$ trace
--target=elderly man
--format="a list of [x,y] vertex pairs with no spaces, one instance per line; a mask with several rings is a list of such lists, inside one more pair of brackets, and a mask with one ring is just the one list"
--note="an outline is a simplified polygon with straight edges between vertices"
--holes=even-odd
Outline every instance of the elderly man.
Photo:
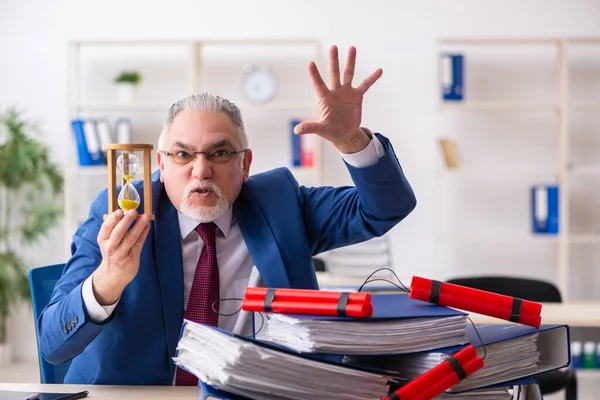
[[282,168],[250,176],[252,157],[239,109],[227,100],[206,93],[185,98],[172,106],[158,142],[157,160],[160,168],[153,175],[152,187],[153,221],[133,210],[125,214],[119,209],[103,220],[108,208],[107,192],[103,191],[92,204],[89,217],[74,234],[71,257],[47,307],[39,320],[41,352],[50,363],[60,363],[73,359],[64,383],[94,384],[193,385],[196,379],[173,364],[183,318],[232,330],[238,316],[223,311],[225,298],[241,298],[255,265],[266,286],[285,288],[319,288],[311,257],[327,250],[360,242],[386,233],[413,210],[417,201],[389,142],[384,136],[360,127],[363,95],[383,75],[380,68],[356,87],[352,85],[357,50],[350,48],[341,80],[337,47],[330,50],[329,87],[325,84],[315,64],[309,63],[309,74],[319,99],[320,121],[300,123],[295,130],[297,134],[316,134],[329,141],[340,152],[355,183],[354,187],[300,187],[288,169]]

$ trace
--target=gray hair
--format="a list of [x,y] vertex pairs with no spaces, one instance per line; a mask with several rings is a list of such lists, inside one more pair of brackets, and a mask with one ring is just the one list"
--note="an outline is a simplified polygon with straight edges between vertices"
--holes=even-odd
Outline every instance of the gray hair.
[[228,116],[233,124],[238,130],[241,140],[243,148],[248,147],[248,139],[245,130],[240,110],[234,103],[224,98],[206,93],[202,93],[189,96],[178,101],[172,105],[165,121],[160,135],[158,141],[158,150],[164,150],[164,146],[166,139],[166,135],[174,119],[181,111],[198,109],[215,113],[222,113]]

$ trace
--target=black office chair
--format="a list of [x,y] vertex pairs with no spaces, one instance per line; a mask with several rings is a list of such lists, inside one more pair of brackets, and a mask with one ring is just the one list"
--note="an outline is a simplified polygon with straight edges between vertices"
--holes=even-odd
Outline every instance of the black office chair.
[[312,259],[314,267],[316,272],[325,272],[327,271],[325,262],[321,258],[313,257]]
[[[499,276],[485,276],[480,277],[470,277],[454,278],[446,281],[447,282],[477,289],[494,292],[501,294],[537,302],[562,302],[562,298],[558,289],[551,283],[539,280],[522,278]],[[577,400],[577,379],[575,370],[571,367],[561,370],[556,370],[543,373],[533,376],[539,383],[543,395],[557,392],[561,390],[565,389],[566,393],[566,400]]]

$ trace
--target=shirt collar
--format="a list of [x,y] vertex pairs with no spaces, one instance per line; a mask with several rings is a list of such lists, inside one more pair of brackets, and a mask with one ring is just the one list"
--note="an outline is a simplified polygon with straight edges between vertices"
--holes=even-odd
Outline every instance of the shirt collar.
[[[178,216],[181,238],[186,239],[191,232],[195,230],[199,223],[195,220],[189,218],[178,212]],[[217,226],[223,233],[226,239],[231,228],[233,213],[233,209],[231,206],[224,215],[214,221]]]

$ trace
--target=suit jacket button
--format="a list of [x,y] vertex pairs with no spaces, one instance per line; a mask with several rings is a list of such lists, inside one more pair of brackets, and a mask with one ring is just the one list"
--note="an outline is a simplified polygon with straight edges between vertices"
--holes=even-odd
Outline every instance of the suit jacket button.
[[74,323],[75,324],[79,323],[78,322],[78,318],[77,315],[75,315],[72,320]]
[[63,333],[67,334],[68,332],[67,328],[68,327],[64,326],[62,328]]

